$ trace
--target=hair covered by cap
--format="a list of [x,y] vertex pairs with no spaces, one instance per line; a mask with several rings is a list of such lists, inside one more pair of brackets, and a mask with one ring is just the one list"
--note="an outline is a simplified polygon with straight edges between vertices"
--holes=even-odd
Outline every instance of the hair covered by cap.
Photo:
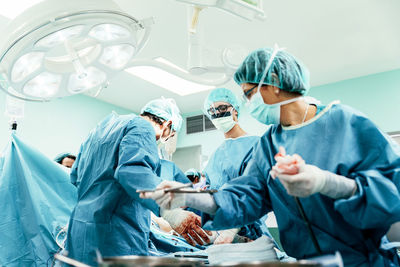
[[201,174],[201,173],[194,168],[191,168],[189,169],[185,172],[186,177],[187,176],[191,175],[194,176],[199,176],[200,178]]
[[66,152],[65,152],[58,154],[54,159],[54,161],[61,164],[63,159],[69,156],[74,156],[73,154]]
[[182,118],[180,114],[180,111],[174,99],[161,97],[162,98],[155,99],[148,102],[142,109],[140,113],[147,112],[156,116],[166,121],[172,121],[172,130],[178,132],[182,125]]
[[203,109],[204,114],[210,117],[210,116],[207,111],[215,102],[224,102],[228,103],[233,106],[233,108],[238,112],[238,116],[239,118],[240,110],[240,103],[237,98],[235,94],[230,90],[225,88],[216,88],[210,92],[204,102]]
[[[303,95],[307,94],[310,88],[310,84],[309,71],[302,62],[286,51],[279,51],[274,58],[263,83],[265,85],[270,85],[275,86],[285,91],[299,93]],[[248,83],[258,84],[261,80],[268,62],[273,52],[273,48],[261,48],[250,53],[245,59],[234,74],[234,79],[237,84]]]

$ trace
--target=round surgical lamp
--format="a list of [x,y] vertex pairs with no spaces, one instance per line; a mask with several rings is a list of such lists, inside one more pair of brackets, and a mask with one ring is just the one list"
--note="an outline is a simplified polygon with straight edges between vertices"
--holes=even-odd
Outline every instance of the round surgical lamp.
[[59,98],[84,92],[98,90],[106,86],[112,76],[125,68],[135,55],[143,48],[147,41],[150,33],[152,19],[138,20],[128,14],[122,12],[112,0],[46,0],[29,9],[11,21],[6,28],[10,35],[1,37],[4,41],[0,47],[0,74],[9,86],[4,86],[0,82],[0,88],[8,94],[22,100],[37,101],[47,101],[54,98]]

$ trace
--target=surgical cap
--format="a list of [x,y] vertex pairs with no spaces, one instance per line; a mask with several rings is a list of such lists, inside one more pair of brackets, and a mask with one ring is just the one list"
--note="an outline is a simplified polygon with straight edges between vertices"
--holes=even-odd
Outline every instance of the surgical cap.
[[180,111],[174,99],[170,98],[165,98],[161,97],[161,98],[156,99],[149,102],[142,108],[141,113],[142,114],[143,112],[147,112],[156,116],[166,121],[171,121],[172,123],[172,130],[176,131],[177,132],[179,131],[182,125],[182,118],[180,114]]
[[54,159],[54,161],[61,164],[63,159],[66,157],[71,155],[72,157],[72,154],[71,153],[67,153],[63,152],[65,153],[61,153],[57,155]]
[[[283,90],[290,92],[295,92],[304,95],[309,91],[310,86],[308,69],[298,60],[292,55],[285,51],[279,51],[274,59],[263,83],[264,84],[278,87]],[[258,49],[250,53],[239,67],[234,75],[235,82],[240,85],[243,83],[251,83],[258,84],[261,80],[268,62],[273,52],[273,48],[261,48],[263,49]]]
[[186,177],[187,176],[196,176],[201,177],[201,173],[195,169],[193,168],[189,169],[185,172]]
[[209,93],[204,103],[204,111],[203,109],[204,114],[210,117],[210,116],[207,111],[211,106],[214,102],[226,102],[232,105],[234,109],[238,112],[238,116],[239,118],[240,109],[240,105],[238,100],[234,93],[232,91],[225,88],[216,88]]

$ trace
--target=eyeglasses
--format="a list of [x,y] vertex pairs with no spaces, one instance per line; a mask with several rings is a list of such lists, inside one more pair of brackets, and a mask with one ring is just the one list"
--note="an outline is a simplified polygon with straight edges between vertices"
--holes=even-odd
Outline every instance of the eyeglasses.
[[256,85],[248,90],[242,94],[242,97],[245,102],[248,102],[250,100],[249,95],[250,95],[252,91],[258,87],[258,84],[256,84]]
[[231,106],[232,108],[232,105],[222,105],[224,104],[220,105],[216,107],[212,107],[209,109],[207,111],[210,116],[214,116],[226,113]]

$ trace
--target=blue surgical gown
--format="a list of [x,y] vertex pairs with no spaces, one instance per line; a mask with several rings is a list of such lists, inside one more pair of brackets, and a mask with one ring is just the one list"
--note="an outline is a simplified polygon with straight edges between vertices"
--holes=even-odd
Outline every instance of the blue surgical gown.
[[224,227],[236,227],[250,223],[269,211],[273,210],[277,218],[282,246],[288,255],[297,258],[306,258],[317,255],[306,226],[299,213],[294,197],[290,196],[278,179],[271,179],[269,171],[275,163],[274,156],[278,151],[279,146],[284,146],[288,154],[298,153],[306,162],[320,168],[356,180],[358,191],[351,198],[335,200],[319,193],[300,199],[323,253],[328,254],[340,251],[346,266],[395,266],[400,263],[395,250],[384,251],[379,248],[381,239],[393,223],[400,220],[400,148],[382,132],[365,116],[349,107],[338,104],[331,104],[311,120],[297,127],[284,128],[279,124],[268,129],[255,149],[253,157],[243,176],[230,181],[228,186],[214,195],[218,210],[213,218],[205,218],[205,229],[216,229]]
[[[203,172],[206,177],[207,183],[210,185],[210,189],[219,189],[227,182],[243,174],[246,167],[252,156],[253,149],[255,145],[261,138],[257,136],[244,136],[233,139],[226,139],[217,149],[212,155],[208,163]],[[254,240],[264,234],[271,237],[267,227],[265,226],[266,214],[263,218],[242,228],[238,234]]]
[[160,176],[162,180],[174,181],[182,183],[190,183],[190,181],[184,173],[176,166],[174,162],[168,160],[162,159],[161,160],[161,172]]
[[71,180],[78,188],[78,201],[70,219],[67,240],[67,248],[70,257],[91,265],[95,265],[95,252],[97,248],[102,256],[141,255],[148,255],[150,218],[150,210],[158,216],[160,210],[154,201],[139,199],[136,189],[153,189],[162,181],[156,174],[160,164],[155,137],[154,129],[148,121],[136,115],[127,115],[119,116],[113,113],[104,119],[89,135],[86,141],[82,144],[71,173]]

